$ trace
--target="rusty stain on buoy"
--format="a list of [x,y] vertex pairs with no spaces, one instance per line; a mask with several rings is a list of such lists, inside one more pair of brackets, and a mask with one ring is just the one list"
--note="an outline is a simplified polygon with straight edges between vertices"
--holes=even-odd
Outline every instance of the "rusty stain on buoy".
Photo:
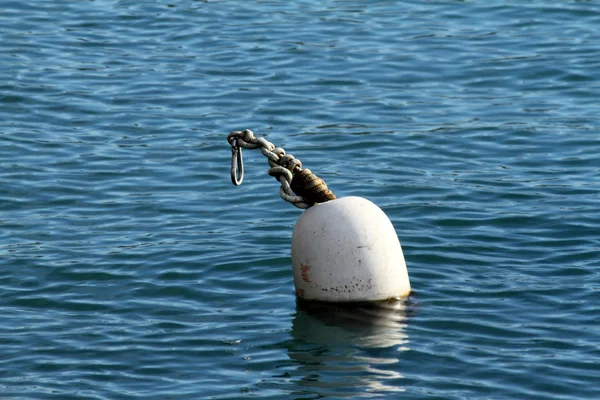
[[308,273],[311,269],[312,267],[309,265],[305,264],[301,264],[301,272],[302,280],[305,282],[311,282]]

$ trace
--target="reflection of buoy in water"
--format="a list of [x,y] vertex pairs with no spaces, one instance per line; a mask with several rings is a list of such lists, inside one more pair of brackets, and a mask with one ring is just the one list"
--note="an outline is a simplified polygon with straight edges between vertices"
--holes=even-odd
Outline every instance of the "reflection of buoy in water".
[[407,349],[408,339],[406,329],[408,318],[416,312],[416,304],[407,297],[400,300],[391,299],[387,301],[367,302],[338,303],[314,301],[308,301],[298,298],[296,302],[296,312],[293,323],[293,336],[303,342],[333,345],[343,343],[344,345],[357,346],[364,348],[381,348],[402,345],[402,350]]
[[296,224],[292,238],[292,263],[296,293],[301,299],[334,302],[357,301],[374,301],[405,296],[411,291],[407,270],[402,250],[392,223],[382,210],[370,201],[359,197],[347,197],[312,206],[303,213]]
[[300,383],[305,398],[357,398],[372,397],[388,399],[401,398],[407,382],[402,374],[404,369],[403,352],[410,350],[409,338],[406,327],[409,318],[415,311],[416,305],[407,299],[379,302],[327,303],[315,301],[304,301],[298,298],[296,312],[292,319],[291,340],[286,341],[284,347],[293,363],[282,375],[287,382],[291,381]]

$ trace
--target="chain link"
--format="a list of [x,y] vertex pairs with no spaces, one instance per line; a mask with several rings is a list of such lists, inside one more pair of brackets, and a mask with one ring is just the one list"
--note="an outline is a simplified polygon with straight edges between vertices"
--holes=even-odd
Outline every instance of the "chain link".
[[296,195],[292,190],[290,186],[295,172],[301,169],[302,163],[291,154],[287,154],[283,148],[276,147],[270,142],[263,138],[256,138],[251,130],[247,129],[242,131],[233,131],[228,136],[228,142],[232,147],[232,159],[231,174],[232,182],[236,185],[241,185],[243,178],[242,148],[249,149],[255,149],[260,148],[261,153],[267,158],[270,167],[268,174],[275,177],[281,184],[280,194],[281,198],[299,208],[304,209],[308,208],[313,205],[303,197]]

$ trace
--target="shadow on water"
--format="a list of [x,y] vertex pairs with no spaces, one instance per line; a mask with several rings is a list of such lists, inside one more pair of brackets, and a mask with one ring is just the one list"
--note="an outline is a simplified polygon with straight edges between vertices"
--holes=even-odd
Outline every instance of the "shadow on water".
[[400,361],[403,351],[409,350],[409,341],[406,331],[407,317],[415,307],[410,300],[397,300],[374,303],[332,304],[309,302],[298,300],[296,314],[293,321],[292,332],[293,340],[288,349],[289,356],[297,365],[294,375],[296,386],[304,388],[293,393],[300,398],[308,398],[305,396],[370,397],[404,391],[402,385],[403,377],[400,371]]

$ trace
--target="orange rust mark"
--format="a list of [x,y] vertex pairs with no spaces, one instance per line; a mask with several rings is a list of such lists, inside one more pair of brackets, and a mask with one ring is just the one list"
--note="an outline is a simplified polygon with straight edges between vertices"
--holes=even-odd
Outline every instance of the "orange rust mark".
[[302,289],[296,289],[296,295],[299,297],[304,297],[304,290]]
[[301,264],[301,272],[302,280],[305,282],[311,282],[308,273],[311,269],[312,267],[309,265]]

